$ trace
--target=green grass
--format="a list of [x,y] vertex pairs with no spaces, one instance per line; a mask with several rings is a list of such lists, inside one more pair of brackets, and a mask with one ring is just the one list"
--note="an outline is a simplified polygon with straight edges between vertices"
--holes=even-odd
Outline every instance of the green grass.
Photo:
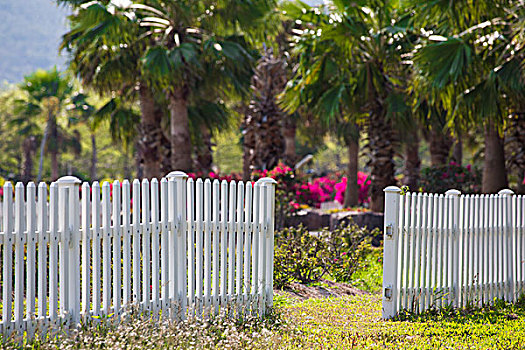
[[430,312],[419,316],[407,315],[404,321],[382,321],[381,316],[381,299],[378,294],[360,296],[326,299],[314,299],[298,302],[279,300],[279,308],[288,326],[280,329],[276,335],[273,348],[286,349],[377,349],[381,348],[430,349],[448,348],[453,349],[525,349],[525,301],[513,306],[499,301],[496,307],[481,309],[472,309],[467,311],[447,310]]
[[381,290],[382,286],[382,275],[383,271],[382,260],[383,251],[382,248],[372,248],[369,254],[368,253],[358,270],[353,274],[350,283],[356,288],[370,292],[377,292]]

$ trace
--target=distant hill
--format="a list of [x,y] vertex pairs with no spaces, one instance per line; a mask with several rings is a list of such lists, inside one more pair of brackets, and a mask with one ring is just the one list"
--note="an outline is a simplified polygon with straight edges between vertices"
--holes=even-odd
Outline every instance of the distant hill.
[[67,30],[67,8],[59,7],[52,0],[0,0],[0,83],[6,81],[10,83],[16,83],[22,80],[24,76],[39,68],[48,69],[54,66],[63,67],[66,60],[58,55],[58,47],[61,37]]
[[[63,7],[58,7],[54,1],[50,0],[0,0],[0,86],[3,82],[18,83],[27,75],[39,68],[48,69],[56,66],[63,69],[66,61],[65,57],[59,56],[58,47],[62,36],[67,30],[67,9]],[[306,2],[313,6],[323,3],[323,0],[306,0]]]

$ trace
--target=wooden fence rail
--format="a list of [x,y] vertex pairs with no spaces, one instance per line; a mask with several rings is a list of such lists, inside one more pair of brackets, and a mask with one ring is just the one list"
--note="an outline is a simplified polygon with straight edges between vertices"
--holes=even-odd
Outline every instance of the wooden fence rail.
[[190,180],[184,172],[172,172],[162,179],[128,181],[90,185],[68,175],[48,186],[44,183],[27,185],[6,183],[3,192],[0,239],[1,285],[1,310],[0,333],[8,337],[14,332],[31,337],[37,331],[74,325],[87,318],[120,317],[130,308],[150,313],[155,317],[184,318],[187,312],[200,317],[204,313],[217,313],[223,307],[233,307],[261,315],[273,304],[273,256],[275,181],[267,177],[254,183]]

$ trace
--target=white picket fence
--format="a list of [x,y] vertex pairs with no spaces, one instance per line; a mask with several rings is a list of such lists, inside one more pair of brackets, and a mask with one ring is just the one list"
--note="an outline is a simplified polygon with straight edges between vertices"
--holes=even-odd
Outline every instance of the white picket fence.
[[130,308],[150,313],[156,317],[184,318],[188,313],[198,316],[218,312],[221,307],[262,315],[273,304],[273,259],[275,180],[265,177],[254,184],[191,179],[183,172],[172,172],[159,183],[157,179],[128,182],[82,184],[74,177],[64,177],[47,187],[45,183],[14,186],[14,197],[11,182],[4,185],[0,239],[2,271],[2,293],[0,333],[9,336],[14,332],[31,336],[36,332],[64,326],[72,326],[87,318],[122,317]]
[[408,193],[402,196],[399,188],[392,186],[385,189],[383,298],[383,318],[391,318],[403,310],[419,312],[435,307],[493,304],[495,298],[513,302],[525,291],[525,196],[517,196],[510,190],[502,190],[498,194],[484,195],[462,195],[458,190],[450,190],[444,195],[421,193]]

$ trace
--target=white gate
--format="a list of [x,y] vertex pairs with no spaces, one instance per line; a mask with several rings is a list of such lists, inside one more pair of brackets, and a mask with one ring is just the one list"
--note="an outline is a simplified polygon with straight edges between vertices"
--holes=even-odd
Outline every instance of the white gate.
[[254,184],[190,179],[184,172],[172,172],[160,181],[156,179],[128,182],[81,184],[77,178],[67,176],[50,185],[29,183],[25,188],[20,182],[13,188],[10,182],[4,185],[0,239],[2,296],[0,331],[7,336],[15,332],[32,336],[35,331],[75,324],[86,318],[120,317],[130,307],[159,317],[182,318],[189,312],[198,316],[219,311],[221,307],[231,306],[261,315],[272,305],[275,179],[263,178]]

